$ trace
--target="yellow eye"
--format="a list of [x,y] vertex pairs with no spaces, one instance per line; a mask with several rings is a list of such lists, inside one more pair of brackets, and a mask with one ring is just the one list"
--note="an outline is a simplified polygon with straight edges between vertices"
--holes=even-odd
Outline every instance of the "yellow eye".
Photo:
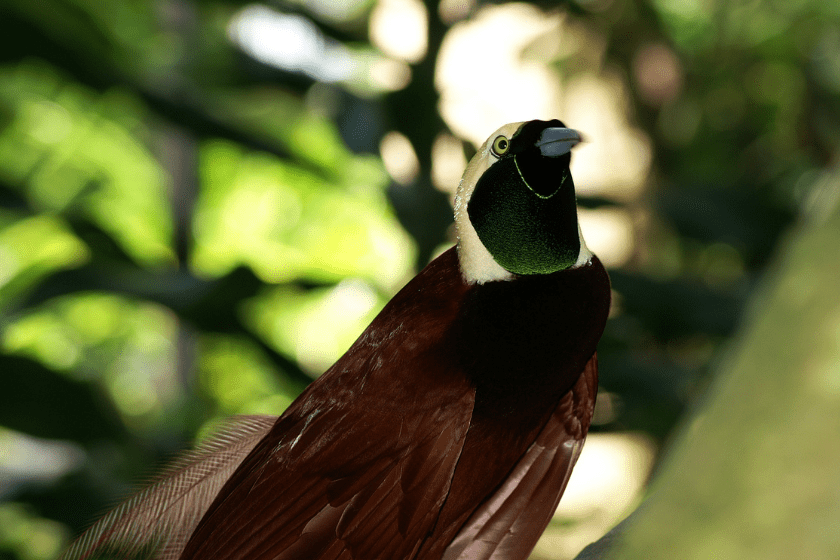
[[492,151],[496,156],[500,156],[506,153],[510,147],[510,143],[508,139],[504,136],[498,136],[493,142],[492,147]]

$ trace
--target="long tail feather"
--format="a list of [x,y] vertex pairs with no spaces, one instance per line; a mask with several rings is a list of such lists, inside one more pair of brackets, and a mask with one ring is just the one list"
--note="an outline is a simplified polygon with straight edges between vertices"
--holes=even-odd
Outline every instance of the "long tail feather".
[[114,509],[85,532],[65,552],[59,560],[129,559],[134,560],[177,560],[187,541],[222,486],[245,457],[272,427],[277,418],[270,416],[241,416],[233,418],[214,435],[194,450],[186,453],[177,459],[147,487]]

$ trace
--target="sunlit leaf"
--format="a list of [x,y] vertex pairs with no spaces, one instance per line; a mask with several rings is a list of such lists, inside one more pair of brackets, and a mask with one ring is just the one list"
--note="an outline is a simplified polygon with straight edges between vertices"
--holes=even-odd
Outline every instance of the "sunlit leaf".
[[61,550],[68,538],[66,529],[57,522],[40,517],[33,509],[25,504],[13,503],[1,503],[0,508],[0,554],[12,552],[22,560],[49,560],[56,557]]
[[87,293],[53,299],[9,324],[2,335],[2,348],[9,353],[31,357],[76,379],[91,379],[101,384],[126,422],[136,428],[147,427],[160,420],[167,407],[173,406],[182,393],[174,367],[174,320],[173,315],[157,305],[137,302],[110,294]]
[[95,222],[125,248],[127,252],[144,265],[161,264],[173,259],[170,244],[171,227],[166,191],[167,176],[145,145],[119,121],[106,116],[115,112],[130,112],[133,108],[119,96],[97,95],[65,80],[53,69],[41,64],[22,63],[15,69],[0,69],[0,102],[10,108],[12,115],[11,124],[0,131],[0,178],[5,178],[24,192],[34,207],[48,211],[78,213]]
[[201,356],[198,366],[198,376],[206,391],[218,404],[219,412],[224,415],[239,414],[265,414],[280,415],[297,395],[301,388],[287,382],[266,359],[264,355],[252,344],[243,339],[224,336],[208,336],[202,338],[200,346]]
[[0,221],[0,290],[0,302],[30,286],[46,275],[57,270],[79,266],[90,257],[86,245],[75,236],[61,219],[47,215],[40,215],[34,217],[18,220],[11,219],[4,224],[5,220]]
[[[204,189],[198,202],[195,226],[196,245],[193,264],[200,273],[215,276],[224,274],[239,264],[251,266],[264,281],[275,283],[303,277],[318,281],[337,281],[346,276],[363,276],[389,288],[398,285],[408,271],[413,258],[413,247],[393,216],[381,190],[371,185],[358,185],[353,189],[336,188],[310,172],[265,154],[247,153],[229,143],[213,142],[203,147],[202,172]],[[354,165],[355,177],[362,180],[375,178],[364,166]]]
[[247,308],[247,315],[255,330],[279,350],[294,357],[313,375],[320,374],[343,354],[385,304],[385,300],[368,285],[358,280],[345,280],[333,288],[309,290],[305,292],[289,288],[278,288],[253,301]]

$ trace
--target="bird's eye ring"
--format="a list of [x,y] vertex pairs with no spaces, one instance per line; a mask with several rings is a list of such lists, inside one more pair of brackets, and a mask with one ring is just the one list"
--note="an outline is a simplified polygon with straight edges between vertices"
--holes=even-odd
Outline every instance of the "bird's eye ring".
[[499,156],[504,155],[508,150],[510,146],[509,140],[504,136],[499,136],[493,141],[491,149],[495,156]]

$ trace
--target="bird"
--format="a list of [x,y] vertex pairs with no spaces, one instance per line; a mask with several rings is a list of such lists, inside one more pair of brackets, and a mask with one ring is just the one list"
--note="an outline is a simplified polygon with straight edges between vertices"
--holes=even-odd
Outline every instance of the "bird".
[[570,160],[581,134],[556,120],[510,123],[492,133],[468,164],[456,192],[454,211],[458,242],[429,263],[393,297],[343,356],[305,390],[278,418],[261,416],[235,418],[215,437],[177,461],[150,485],[97,523],[67,550],[64,560],[100,557],[196,560],[514,560],[527,558],[556,509],[592,422],[598,384],[597,347],[610,309],[610,281],[604,266],[587,247],[580,229]]

